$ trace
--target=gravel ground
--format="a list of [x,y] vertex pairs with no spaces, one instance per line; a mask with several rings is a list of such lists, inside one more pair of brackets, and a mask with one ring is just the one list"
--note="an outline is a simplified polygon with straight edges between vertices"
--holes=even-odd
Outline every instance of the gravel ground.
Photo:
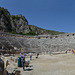
[[75,55],[71,54],[73,53],[67,53],[69,54],[65,54],[51,55],[40,55],[38,59],[35,59],[33,56],[33,59],[30,63],[30,65],[34,66],[30,68],[30,67],[25,69],[27,70],[25,71],[23,71],[22,68],[19,68],[20,72],[21,70],[21,75],[75,75]]

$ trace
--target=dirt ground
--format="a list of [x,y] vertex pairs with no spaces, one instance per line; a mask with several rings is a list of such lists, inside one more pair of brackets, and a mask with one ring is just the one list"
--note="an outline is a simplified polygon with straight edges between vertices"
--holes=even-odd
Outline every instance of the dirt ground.
[[75,55],[71,53],[67,53],[69,54],[64,54],[50,55],[40,55],[38,59],[34,59],[36,58],[34,56],[33,59],[30,63],[30,65],[34,66],[30,68],[31,67],[27,68],[26,67],[26,71],[23,71],[22,68],[19,68],[21,72],[21,75],[75,75]]

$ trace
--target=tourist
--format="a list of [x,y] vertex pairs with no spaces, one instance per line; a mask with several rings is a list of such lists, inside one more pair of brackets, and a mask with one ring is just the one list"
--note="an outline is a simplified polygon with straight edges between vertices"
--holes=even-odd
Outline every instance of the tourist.
[[72,54],[74,54],[74,50],[72,50]]
[[40,53],[36,53],[36,58],[38,58],[39,54]]
[[4,49],[3,45],[2,47],[2,51]]
[[70,52],[72,50],[69,50],[69,54]]
[[25,62],[25,59],[26,53],[22,53],[24,52],[20,53],[21,59],[23,70],[25,70],[24,66]]
[[74,51],[74,56],[75,54],[75,49]]
[[67,54],[67,49],[65,53]]
[[30,60],[32,60],[32,53],[30,53]]
[[52,52],[52,51],[50,51],[49,53],[51,56]]

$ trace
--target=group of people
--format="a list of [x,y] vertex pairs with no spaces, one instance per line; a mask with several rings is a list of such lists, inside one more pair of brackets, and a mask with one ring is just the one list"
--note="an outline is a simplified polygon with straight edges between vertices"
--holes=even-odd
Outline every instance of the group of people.
[[72,50],[72,54],[75,54],[75,50]]
[[[21,61],[22,65],[24,71],[25,69],[24,65],[25,63],[25,57],[28,55],[26,53],[22,52],[20,53],[21,59]],[[32,60],[32,53],[29,53],[30,57],[30,60]],[[36,60],[38,58],[39,54],[38,52],[36,55]]]
[[75,54],[75,50],[66,50],[65,53],[67,54],[68,51],[69,53],[72,52],[72,54]]

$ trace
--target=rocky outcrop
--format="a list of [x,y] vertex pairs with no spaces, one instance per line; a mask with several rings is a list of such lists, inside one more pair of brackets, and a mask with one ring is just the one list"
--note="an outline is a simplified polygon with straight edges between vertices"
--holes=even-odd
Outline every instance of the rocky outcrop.
[[28,22],[25,17],[20,14],[21,15],[15,15],[17,16],[13,15],[10,15],[10,14],[7,9],[1,8],[0,9],[0,31],[9,32],[22,33],[28,33],[30,30],[28,24]]
[[28,22],[25,18],[25,17],[20,14],[20,15],[13,16],[13,15],[10,17],[12,29],[12,31],[15,31],[17,33],[24,33],[22,34],[27,33],[30,31],[28,24]]
[[10,18],[10,14],[6,9],[2,8],[0,8],[0,31],[9,31],[7,32],[11,31],[11,27]]
[[10,15],[9,11],[6,9],[0,7],[0,31],[7,32],[15,33],[29,35],[38,35],[43,34],[41,35],[48,34],[53,34],[51,35],[56,34],[61,34],[61,32],[51,31],[52,30],[47,30],[37,27],[33,25],[29,25],[27,19],[23,16],[21,14],[19,15]]

